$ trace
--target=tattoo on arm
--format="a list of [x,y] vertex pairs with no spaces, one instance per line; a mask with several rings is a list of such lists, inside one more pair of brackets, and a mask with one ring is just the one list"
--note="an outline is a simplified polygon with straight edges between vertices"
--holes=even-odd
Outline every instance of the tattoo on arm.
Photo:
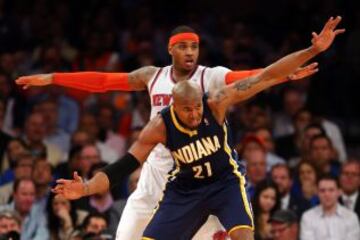
[[260,81],[258,80],[260,79],[253,77],[251,77],[242,81],[239,81],[235,82],[234,87],[235,90],[240,91],[244,91],[250,88],[255,84]]
[[228,98],[224,89],[223,89],[218,92],[217,93],[215,96],[215,100],[218,102],[222,101]]
[[157,67],[149,66],[145,67],[143,67],[129,73],[129,85],[135,90],[142,90],[146,89],[146,86],[147,84],[158,69]]

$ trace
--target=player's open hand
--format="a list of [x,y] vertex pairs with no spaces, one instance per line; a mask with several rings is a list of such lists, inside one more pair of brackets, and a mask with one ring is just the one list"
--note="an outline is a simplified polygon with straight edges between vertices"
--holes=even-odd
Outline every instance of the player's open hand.
[[299,80],[310,76],[318,72],[318,64],[319,63],[315,62],[303,67],[298,68],[295,72],[289,75],[288,78],[291,80]]
[[39,74],[35,75],[23,76],[15,80],[16,84],[18,85],[22,85],[24,90],[32,86],[44,86],[48,85],[52,83],[52,74]]
[[335,18],[331,17],[327,22],[320,33],[319,35],[315,32],[312,33],[313,38],[312,39],[312,44],[316,51],[321,52],[327,50],[337,35],[345,32],[345,29],[336,29],[336,28],[341,21],[342,17],[338,16]]
[[73,179],[71,180],[64,179],[60,179],[56,181],[57,185],[51,190],[56,194],[58,194],[62,196],[67,199],[71,200],[78,199],[84,196],[85,196],[85,184],[83,180],[78,174],[77,172],[74,172]]

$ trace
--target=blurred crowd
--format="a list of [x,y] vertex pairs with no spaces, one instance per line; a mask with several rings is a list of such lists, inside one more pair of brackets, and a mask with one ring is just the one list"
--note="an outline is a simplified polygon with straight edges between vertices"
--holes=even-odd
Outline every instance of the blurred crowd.
[[[85,179],[89,179],[101,168],[123,156],[149,119],[150,103],[146,92],[131,93],[115,92],[95,94],[53,86],[23,90],[13,84],[16,78],[23,75],[52,72],[85,71],[127,72],[146,65],[164,66],[171,63],[167,50],[168,33],[177,25],[186,24],[196,29],[201,37],[199,64],[210,66],[220,65],[233,69],[251,69],[263,67],[290,52],[310,45],[311,31],[318,31],[329,16],[342,15],[347,32],[329,51],[319,58],[320,72],[308,79],[289,83],[265,91],[254,98],[233,108],[228,117],[237,151],[247,168],[248,188],[252,198],[256,229],[256,238],[264,240],[300,239],[338,239],[348,233],[350,240],[359,235],[360,198],[359,194],[360,180],[360,107],[358,97],[360,70],[360,12],[355,1],[328,0],[324,1],[259,1],[172,1],[128,0],[76,0],[0,0],[0,239],[52,239],[112,239],[128,195],[135,189],[140,173],[139,169],[112,191],[71,202],[53,195],[50,190],[57,178],[71,178],[75,170]],[[337,213],[328,215],[321,210],[337,205]],[[213,239],[225,239],[227,235],[220,232]]]

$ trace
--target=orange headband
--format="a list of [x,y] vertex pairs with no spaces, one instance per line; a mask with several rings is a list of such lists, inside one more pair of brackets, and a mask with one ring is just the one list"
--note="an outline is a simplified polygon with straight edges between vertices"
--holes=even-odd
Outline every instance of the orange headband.
[[172,46],[177,43],[181,41],[188,40],[190,40],[199,43],[199,36],[195,33],[180,33],[170,37],[169,44],[169,46]]

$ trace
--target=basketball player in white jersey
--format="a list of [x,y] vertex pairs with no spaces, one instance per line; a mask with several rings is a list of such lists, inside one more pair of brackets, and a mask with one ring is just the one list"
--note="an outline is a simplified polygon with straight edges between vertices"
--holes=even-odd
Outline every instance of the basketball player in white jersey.
[[[152,66],[144,67],[129,73],[112,73],[90,72],[61,73],[43,74],[21,77],[15,81],[25,89],[31,86],[42,86],[53,84],[95,92],[103,92],[111,90],[130,91],[139,91],[147,89],[151,99],[151,119],[160,111],[172,102],[171,91],[176,82],[186,80],[195,82],[200,85],[203,91],[207,92],[211,88],[215,88],[255,74],[261,70],[239,71],[232,71],[223,67],[208,68],[197,64],[199,52],[199,37],[192,28],[185,26],[180,26],[173,31],[169,40],[168,50],[172,58],[172,65],[161,68]],[[129,197],[121,218],[115,239],[122,240],[136,240],[140,239],[145,228],[152,216],[153,211],[161,197],[163,188],[167,180],[167,174],[172,168],[174,163],[168,150],[162,145],[158,145],[153,151],[143,166],[137,188]],[[254,87],[244,92],[244,100],[267,88],[288,80],[297,80],[311,75],[317,71],[317,62],[298,70],[287,79],[276,82],[260,82]],[[193,238],[198,240],[211,239],[214,233],[223,228],[215,217],[211,217]]]

